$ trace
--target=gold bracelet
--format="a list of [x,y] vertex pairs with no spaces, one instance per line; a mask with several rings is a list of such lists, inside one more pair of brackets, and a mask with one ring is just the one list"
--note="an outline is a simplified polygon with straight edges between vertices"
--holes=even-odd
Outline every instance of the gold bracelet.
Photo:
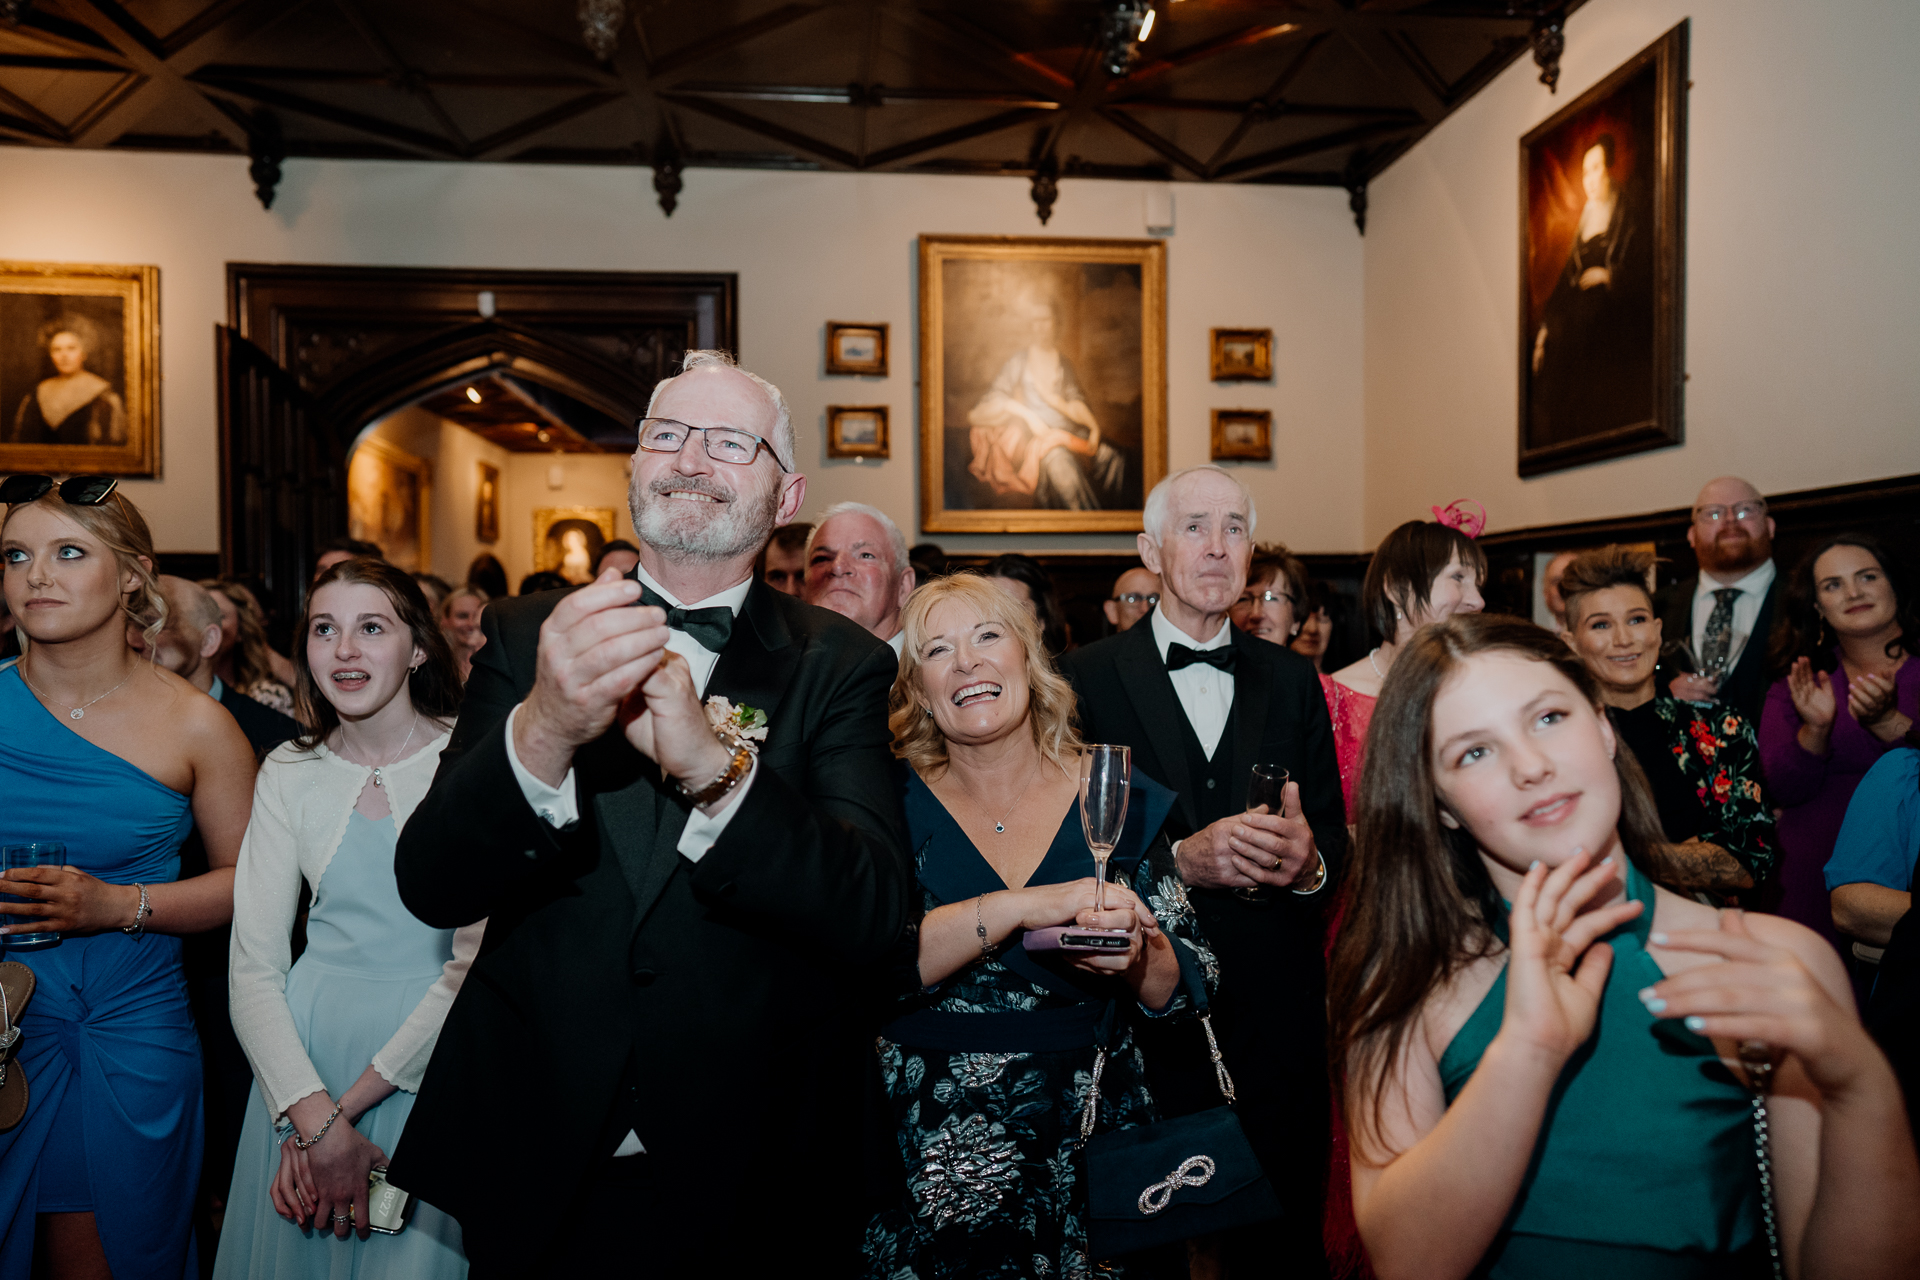
[[676,783],[683,796],[696,808],[702,808],[719,800],[731,792],[749,772],[756,755],[745,743],[734,744],[734,753],[727,766],[712,782],[698,792],[694,792],[681,783]]
[[1324,861],[1324,857],[1316,851],[1316,857],[1319,865],[1316,875],[1311,885],[1306,888],[1292,888],[1290,891],[1300,896],[1309,896],[1318,892],[1324,885],[1328,877],[1328,870]]

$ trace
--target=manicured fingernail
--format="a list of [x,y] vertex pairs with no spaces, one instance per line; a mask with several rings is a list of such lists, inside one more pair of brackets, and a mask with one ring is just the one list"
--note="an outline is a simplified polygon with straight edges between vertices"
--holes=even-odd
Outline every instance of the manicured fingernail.
[[1698,1033],[1703,1031],[1705,1027],[1705,1018],[1695,1015],[1686,1017],[1683,1021],[1683,1025],[1689,1030]]
[[1529,871],[1538,867],[1541,865],[1539,860],[1535,859],[1530,864]]
[[1649,935],[1651,942],[1656,945],[1663,946],[1668,945],[1669,939],[1667,934],[1663,932],[1654,932]]
[[1600,866],[1608,866],[1613,864],[1615,860],[1613,856],[1609,855],[1601,860]]
[[1657,1015],[1663,1012],[1667,1007],[1667,1001],[1653,994],[1650,988],[1638,994],[1649,1013]]

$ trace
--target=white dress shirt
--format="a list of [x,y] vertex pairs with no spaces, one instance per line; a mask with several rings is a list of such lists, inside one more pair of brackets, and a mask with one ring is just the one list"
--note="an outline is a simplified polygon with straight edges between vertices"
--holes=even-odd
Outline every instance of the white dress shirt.
[[886,642],[893,650],[898,658],[902,654],[904,646],[904,629],[898,632]]
[[[1235,691],[1234,674],[1201,663],[1168,672],[1169,680],[1209,761],[1216,749],[1230,715]],[[1198,642],[1166,620],[1157,604],[1149,618],[1153,637],[1163,664],[1171,644],[1179,643],[1200,652],[1231,645],[1231,622],[1224,622],[1216,635],[1208,641]]]
[[1738,663],[1746,645],[1755,629],[1759,613],[1776,575],[1775,563],[1770,558],[1747,575],[1732,583],[1722,583],[1704,572],[1700,573],[1692,605],[1690,635],[1693,655],[1697,658],[1703,651],[1706,627],[1716,602],[1715,592],[1730,588],[1742,593],[1733,601],[1732,629],[1728,652],[1728,670]]
[[[574,770],[570,768],[558,787],[549,786],[526,769],[517,755],[514,743],[514,721],[520,707],[509,714],[506,729],[506,748],[510,766],[524,796],[541,818],[555,828],[566,828],[579,820]],[[693,809],[676,847],[678,852],[695,863],[702,858],[725,829],[757,774],[757,760],[718,812],[710,816]],[[703,695],[719,656],[686,633],[673,628],[665,648],[688,661],[697,690]],[[683,608],[728,607],[737,617],[751,586],[751,578],[692,605],[685,604],[658,583],[642,568],[635,568],[639,581],[673,606]]]

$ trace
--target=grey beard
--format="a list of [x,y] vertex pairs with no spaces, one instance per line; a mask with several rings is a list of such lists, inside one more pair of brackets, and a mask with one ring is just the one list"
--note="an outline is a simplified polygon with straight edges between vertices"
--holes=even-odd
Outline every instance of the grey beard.
[[680,511],[670,510],[670,500],[647,492],[636,477],[630,488],[630,510],[637,535],[644,542],[667,556],[714,560],[725,560],[756,552],[770,537],[778,512],[779,487],[773,486],[758,504],[750,495],[736,495],[732,500],[716,504],[716,511],[704,520],[697,504]]

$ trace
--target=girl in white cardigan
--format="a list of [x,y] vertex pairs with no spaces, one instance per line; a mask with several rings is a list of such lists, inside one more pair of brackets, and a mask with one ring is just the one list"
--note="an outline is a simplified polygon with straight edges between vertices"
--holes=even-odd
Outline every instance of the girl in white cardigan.
[[[357,558],[329,568],[311,589],[301,642],[295,649],[299,711],[308,733],[273,752],[261,769],[236,877],[231,972],[232,1023],[254,1069],[256,1085],[241,1138],[215,1276],[454,1280],[467,1274],[456,1222],[424,1204],[399,1236],[368,1235],[368,1179],[398,1141],[445,1016],[478,948],[485,921],[454,931],[432,929],[414,919],[399,901],[392,865],[398,833],[428,790],[458,707],[460,680],[452,655],[417,584],[390,564]],[[293,963],[290,941],[302,880],[312,888],[305,952]]]

